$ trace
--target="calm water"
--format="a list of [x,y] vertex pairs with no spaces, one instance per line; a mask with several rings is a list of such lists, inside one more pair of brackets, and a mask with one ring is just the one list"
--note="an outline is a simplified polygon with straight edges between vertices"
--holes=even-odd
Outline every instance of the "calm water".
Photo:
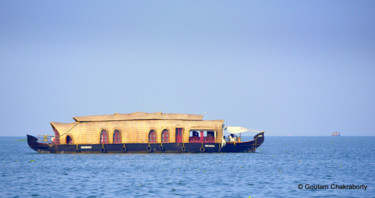
[[[310,197],[375,197],[375,137],[266,137],[266,141],[256,153],[214,154],[38,154],[29,148],[26,141],[18,141],[26,137],[0,137],[0,197],[111,197],[115,196],[124,197],[174,197],[178,196],[191,197],[297,197],[305,196]],[[298,184],[318,184],[322,185],[341,184],[367,185],[367,190],[334,190],[328,189],[314,190],[298,189]]]

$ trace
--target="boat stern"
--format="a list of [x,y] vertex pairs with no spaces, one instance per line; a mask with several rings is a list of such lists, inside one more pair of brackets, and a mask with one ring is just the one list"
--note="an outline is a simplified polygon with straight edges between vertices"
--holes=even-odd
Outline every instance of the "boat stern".
[[254,136],[253,147],[254,152],[253,150],[254,153],[256,149],[260,146],[261,146],[264,141],[264,131],[263,131],[259,133]]

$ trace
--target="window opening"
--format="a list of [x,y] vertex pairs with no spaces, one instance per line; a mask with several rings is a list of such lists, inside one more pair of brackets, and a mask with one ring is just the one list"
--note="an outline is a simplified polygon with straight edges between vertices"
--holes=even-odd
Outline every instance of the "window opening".
[[108,134],[106,130],[102,130],[101,132],[100,139],[100,144],[108,144]]
[[73,140],[72,139],[68,134],[66,138],[66,143],[69,144],[73,144]]
[[215,131],[199,130],[190,130],[189,138],[189,142],[192,143],[215,143]]
[[115,131],[114,129],[113,139],[113,143],[121,143],[121,136],[120,131],[116,129]]
[[154,130],[151,130],[149,133],[149,143],[156,143],[156,134]]
[[165,128],[162,132],[161,137],[162,142],[164,143],[168,143],[169,141],[169,131],[166,129]]

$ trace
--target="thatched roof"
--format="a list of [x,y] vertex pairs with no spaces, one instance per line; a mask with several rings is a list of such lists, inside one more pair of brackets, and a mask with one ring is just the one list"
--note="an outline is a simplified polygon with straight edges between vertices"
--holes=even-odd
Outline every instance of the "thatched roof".
[[116,113],[113,115],[105,115],[87,116],[83,116],[73,117],[74,120],[78,122],[85,122],[104,121],[115,121],[136,120],[181,120],[194,121],[198,121],[202,120],[203,116],[204,115],[183,114],[162,113],[160,112],[153,113],[135,112],[136,113],[124,114],[120,114]]
[[[74,126],[78,124],[79,123],[64,123],[54,122],[50,122],[51,126],[55,129],[61,133],[67,132],[68,131],[74,127]],[[61,135],[63,134],[58,134]]]

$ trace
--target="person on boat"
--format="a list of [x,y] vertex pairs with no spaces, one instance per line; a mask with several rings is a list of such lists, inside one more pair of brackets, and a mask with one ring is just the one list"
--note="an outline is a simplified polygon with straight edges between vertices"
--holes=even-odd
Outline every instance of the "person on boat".
[[221,147],[224,147],[226,144],[225,136],[223,136],[223,138],[222,142]]
[[228,137],[229,141],[231,142],[235,141],[233,139],[233,134],[230,134]]
[[199,133],[197,131],[193,131],[193,139],[197,141],[199,140]]
[[232,133],[234,141],[237,142],[238,142],[238,138],[237,135],[233,134]]
[[199,140],[199,136],[198,132],[194,131],[192,131],[192,136],[189,138],[193,141],[195,141]]
[[229,141],[232,142],[236,142],[237,140],[237,138],[235,134],[230,134],[229,137]]

